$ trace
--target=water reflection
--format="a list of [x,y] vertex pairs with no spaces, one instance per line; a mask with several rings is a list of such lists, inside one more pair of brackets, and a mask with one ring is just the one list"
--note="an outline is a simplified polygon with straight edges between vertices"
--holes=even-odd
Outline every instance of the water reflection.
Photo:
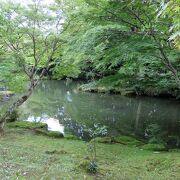
[[62,133],[63,135],[64,133],[64,127],[63,125],[59,123],[59,120],[54,118],[50,118],[48,115],[44,114],[41,116],[37,117],[33,116],[29,116],[26,121],[31,122],[39,122],[47,124],[48,128],[49,131],[53,131]]
[[49,117],[60,120],[59,121],[65,128],[65,133],[70,132],[79,136],[82,137],[86,136],[86,129],[98,123],[108,126],[108,131],[111,135],[126,134],[134,135],[142,137],[146,137],[146,129],[149,124],[158,124],[162,130],[167,132],[170,135],[176,135],[180,136],[180,118],[179,120],[180,112],[180,104],[178,101],[172,100],[143,97],[136,97],[132,98],[119,96],[119,95],[98,94],[78,92],[77,87],[79,83],[72,82],[68,83],[64,81],[45,81],[40,85],[39,85],[31,97],[21,108],[21,119],[24,120],[29,118],[29,116],[38,117],[42,117],[44,113]]

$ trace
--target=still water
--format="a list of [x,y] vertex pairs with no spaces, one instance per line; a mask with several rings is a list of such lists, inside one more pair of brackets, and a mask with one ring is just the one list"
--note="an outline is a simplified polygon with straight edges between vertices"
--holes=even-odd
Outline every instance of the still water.
[[180,102],[172,99],[162,99],[146,97],[126,97],[118,95],[103,94],[99,94],[83,92],[78,91],[77,87],[80,85],[80,82],[72,82],[68,84],[66,81],[43,81],[35,90],[33,94],[29,100],[21,106],[21,114],[20,119],[22,120],[47,122],[49,130],[53,130],[68,133],[72,133],[82,138],[86,136],[85,129],[92,127],[96,124],[105,125],[108,127],[108,133],[115,136],[120,134],[133,135],[141,137],[145,137],[146,133],[146,128],[151,124],[157,124],[162,130],[170,135],[176,135],[180,136]]

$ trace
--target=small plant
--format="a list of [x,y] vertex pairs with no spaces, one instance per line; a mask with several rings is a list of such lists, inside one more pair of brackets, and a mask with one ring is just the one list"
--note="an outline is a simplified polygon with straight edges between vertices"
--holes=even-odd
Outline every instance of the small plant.
[[99,136],[105,136],[107,133],[107,127],[105,126],[99,126],[99,124],[94,124],[94,128],[92,128],[88,129],[89,135],[91,137],[91,141],[88,144],[88,151],[90,154],[90,162],[87,168],[88,172],[93,173],[97,173],[98,168],[97,161],[97,149],[96,142],[95,138]]
[[93,161],[89,163],[88,168],[88,172],[96,174],[94,173],[97,173],[98,167],[97,162]]

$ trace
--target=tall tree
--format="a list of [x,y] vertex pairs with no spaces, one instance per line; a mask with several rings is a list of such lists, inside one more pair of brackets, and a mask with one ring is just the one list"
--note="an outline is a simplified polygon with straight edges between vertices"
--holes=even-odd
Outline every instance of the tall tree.
[[[171,40],[173,35],[177,29],[177,15],[174,16],[178,9],[176,0],[167,4],[166,1],[146,1],[140,0],[136,1],[130,0],[125,1],[117,0],[75,0],[73,5],[67,10],[70,12],[67,17],[73,16],[74,20],[69,29],[65,34],[66,42],[62,56],[65,62],[69,62],[80,67],[82,72],[84,70],[90,74],[94,74],[100,77],[115,73],[119,73],[119,82],[124,80],[121,84],[131,85],[140,84],[140,86],[150,86],[166,88],[179,88],[179,51],[174,46],[174,41]],[[174,7],[174,13],[164,12],[166,6],[169,7]],[[176,44],[178,43],[178,39],[176,36]]]
[[[46,6],[42,5],[40,0],[33,0],[32,3],[27,6],[21,6],[20,4],[6,3],[1,3],[0,11],[2,20],[1,21],[1,28],[0,33],[2,50],[6,57],[9,56],[12,58],[6,58],[5,65],[11,65],[16,71],[10,73],[14,76],[9,77],[14,80],[17,76],[21,75],[27,83],[28,80],[28,87],[23,95],[16,100],[0,118],[0,123],[5,122],[7,117],[18,107],[28,99],[31,95],[33,90],[42,79],[47,71],[56,55],[56,52],[60,43],[59,42],[60,32],[61,34],[63,30],[61,25],[62,13],[54,12]],[[38,69],[41,68],[41,72],[39,74]]]

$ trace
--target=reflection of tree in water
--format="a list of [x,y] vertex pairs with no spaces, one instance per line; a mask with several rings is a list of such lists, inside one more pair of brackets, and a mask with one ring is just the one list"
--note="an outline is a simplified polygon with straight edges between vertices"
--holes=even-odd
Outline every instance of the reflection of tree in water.
[[44,113],[51,117],[58,118],[67,128],[65,129],[70,129],[77,134],[82,132],[82,128],[92,127],[93,125],[99,123],[108,126],[108,132],[113,135],[120,134],[128,134],[140,136],[144,136],[145,130],[149,124],[155,123],[159,125],[161,128],[169,131],[169,133],[174,131],[177,135],[180,128],[179,117],[180,113],[178,110],[180,106],[177,102],[173,102],[169,100],[165,100],[145,97],[141,98],[134,98],[124,97],[116,95],[98,94],[78,92],[76,88],[78,84],[74,83],[71,83],[67,86],[65,81],[45,81],[37,88],[30,99],[23,106],[23,111],[27,114],[35,115],[40,116]]
[[65,107],[63,106],[60,108],[58,108],[58,112],[56,116],[57,118],[58,120],[59,118],[60,123],[64,125],[66,128],[66,133],[70,133],[75,135],[81,138],[84,138],[84,130],[86,127],[86,125],[82,125],[71,119],[71,117],[67,114],[65,112]]

